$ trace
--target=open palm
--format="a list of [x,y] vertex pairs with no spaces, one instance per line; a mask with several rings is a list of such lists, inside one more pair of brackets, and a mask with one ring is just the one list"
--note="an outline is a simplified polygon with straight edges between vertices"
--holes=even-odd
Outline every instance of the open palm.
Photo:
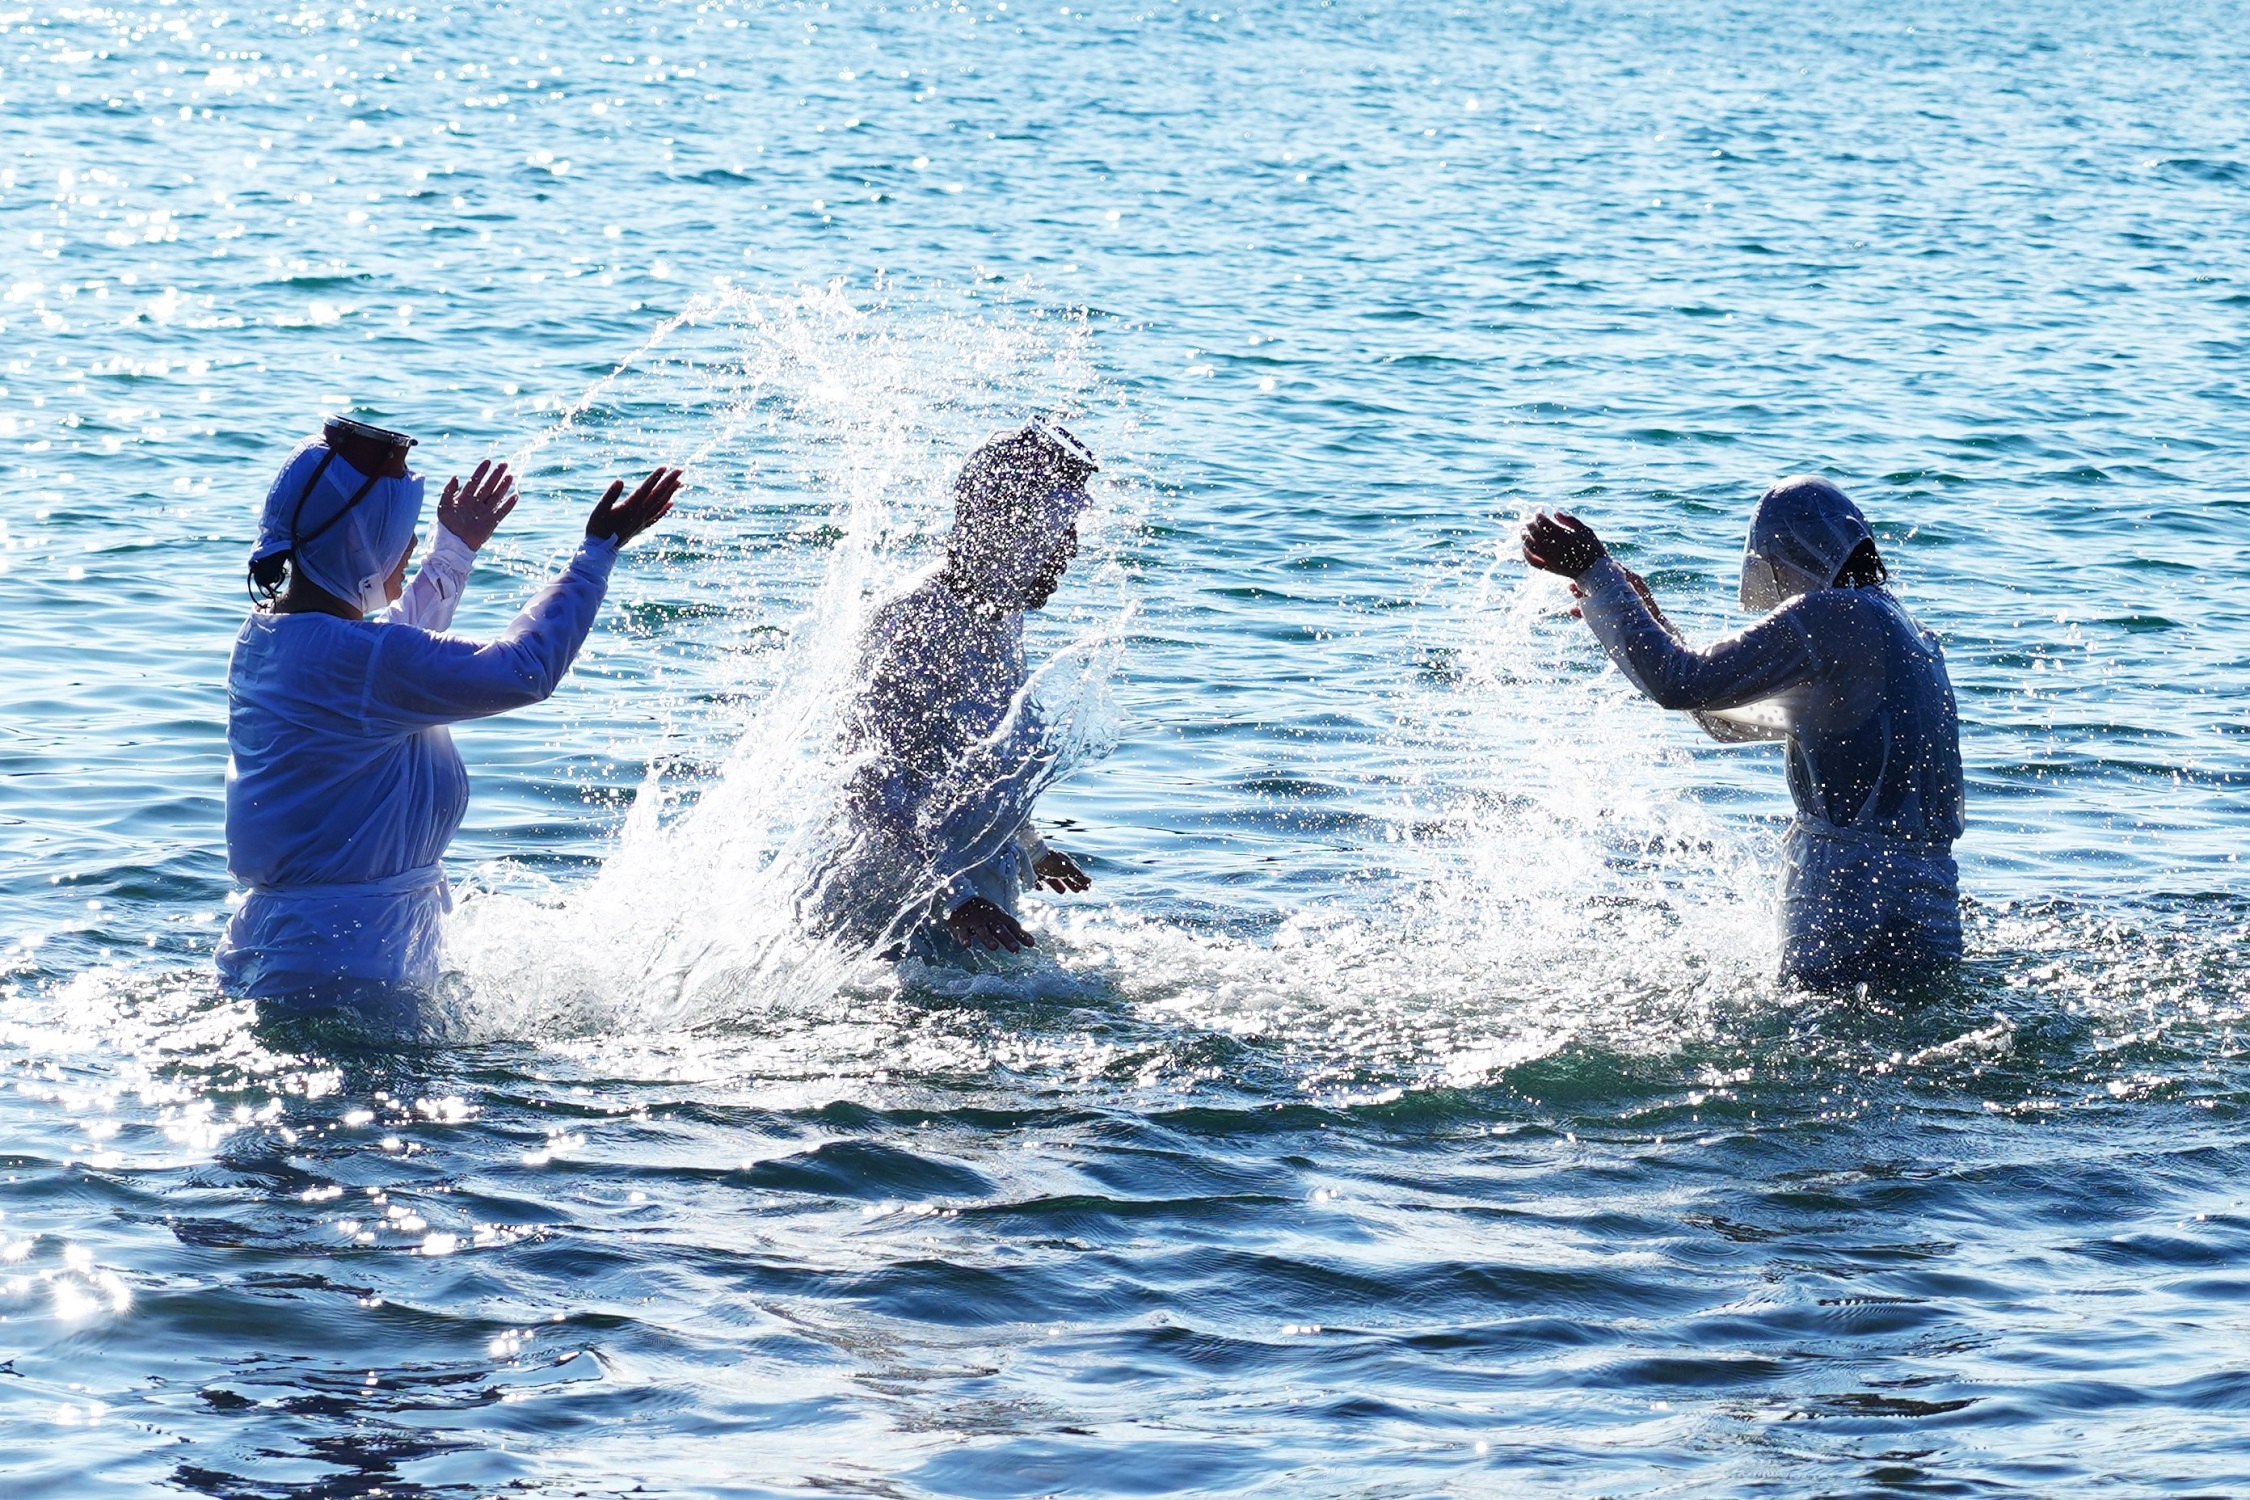
[[622,545],[666,515],[683,480],[682,470],[659,468],[651,472],[626,498],[622,481],[613,481],[589,518],[585,533],[591,538],[612,538]]
[[473,550],[481,549],[515,505],[518,497],[508,465],[487,460],[479,464],[465,486],[457,475],[449,480],[439,501],[438,518],[441,525]]

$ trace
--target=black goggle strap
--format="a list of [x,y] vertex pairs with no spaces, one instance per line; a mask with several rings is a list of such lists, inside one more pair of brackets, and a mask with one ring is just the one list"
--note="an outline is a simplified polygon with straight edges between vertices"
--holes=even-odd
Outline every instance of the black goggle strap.
[[[276,554],[276,558],[287,558],[305,543],[317,538],[335,525],[369,494],[380,476],[369,476],[341,509],[310,533],[300,535],[296,529],[304,507],[335,455],[334,449],[325,452],[301,490],[290,523],[291,547],[288,552]],[[267,585],[258,576],[258,563],[253,560],[247,584],[254,601],[262,597],[269,600],[278,594],[278,583]]]
[[303,509],[335,454],[332,449],[325,453],[304,487],[292,515],[290,530],[293,551],[330,530],[367,496],[382,476],[370,475],[339,510],[309,533],[299,533],[297,528]]
[[[288,559],[297,542],[296,523],[312,490],[317,484],[335,455],[332,449],[326,450],[302,489],[291,518],[290,531],[292,548],[274,555],[284,560]],[[249,584],[254,599],[258,597],[260,589],[264,588],[264,597],[271,599],[278,593],[278,584],[266,585],[258,576],[258,559],[252,559]]]
[[[280,590],[278,574],[273,582],[269,583],[259,577],[259,562],[267,559],[253,559],[247,570],[246,589],[253,605],[269,602],[278,597]],[[286,553],[275,555],[285,559]]]

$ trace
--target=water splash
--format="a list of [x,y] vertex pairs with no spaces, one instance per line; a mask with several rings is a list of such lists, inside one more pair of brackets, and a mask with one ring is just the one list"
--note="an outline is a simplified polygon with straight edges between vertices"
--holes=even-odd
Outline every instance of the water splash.
[[[867,609],[929,560],[950,516],[949,481],[962,456],[989,432],[1035,410],[1079,411],[1101,399],[1083,321],[1034,313],[952,311],[888,293],[863,306],[834,286],[783,299],[727,290],[698,300],[577,400],[522,455],[558,469],[601,464],[617,451],[682,453],[700,497],[691,542],[670,560],[682,583],[751,617],[781,646],[741,655],[737,709],[703,731],[732,745],[702,777],[652,764],[614,851],[585,888],[540,900],[493,890],[466,901],[450,938],[468,997],[461,1019],[474,1031],[533,1036],[617,1027],[654,1032],[827,1006],[840,991],[890,984],[888,973],[805,928],[796,908],[821,859],[848,767],[836,750]],[[1068,765],[1096,753],[1114,731],[1107,691],[1126,616],[1124,577],[1101,543],[1129,526],[1136,489],[1112,482],[1112,514],[1096,520],[1078,583],[1109,602],[1080,614],[1078,636],[1052,652],[1033,683]],[[1124,426],[1105,402],[1103,426]]]
[[[1030,1049],[1049,1065],[1191,1082],[1201,1036],[1234,1037],[1314,1093],[1479,1081],[1577,1042],[1658,1052],[1710,1033],[1721,1010],[1771,992],[1770,870],[1743,829],[1688,797],[1692,769],[1658,714],[1598,671],[1598,655],[1544,587],[1503,566],[1433,586],[1466,602],[1444,625],[1454,681],[1394,702],[1393,767],[1403,801],[1366,857],[1375,900],[1320,902],[1263,933],[1192,928],[1097,906],[1033,916],[1051,939],[1036,970],[968,975],[875,965],[805,931],[795,901],[816,870],[847,768],[833,752],[867,605],[897,587],[942,529],[950,468],[983,432],[1034,404],[1080,408],[1098,397],[1082,324],[851,300],[833,286],[785,300],[728,291],[697,300],[570,405],[521,455],[563,468],[600,464],[621,450],[689,453],[706,517],[674,566],[781,637],[781,648],[741,656],[740,709],[713,733],[732,741],[712,773],[652,765],[616,846],[593,881],[574,891],[485,891],[465,902],[450,939],[470,999],[461,1020],[473,1033],[556,1036],[722,1027],[785,1036],[745,1066],[858,1071],[934,1048],[952,1067],[996,1066],[1000,1048],[888,1005],[903,985],[944,1006],[1072,996],[1095,1007]],[[1093,576],[1117,603],[1042,663],[1036,687],[1070,759],[1092,759],[1118,731],[1108,695],[1128,615],[1122,571],[1097,543]]]
[[[1058,924],[1074,965],[1109,978],[1121,1002],[1180,1039],[1220,1035],[1256,1049],[1273,1083],[1317,1096],[1361,1100],[1415,1087],[1479,1085],[1570,1047],[1661,1057],[1701,1043],[1775,999],[1771,861],[1762,830],[1711,810],[1693,797],[1697,765],[1660,714],[1613,677],[1555,589],[1497,566],[1463,590],[1464,605],[1442,628],[1453,680],[1395,700],[1388,769],[1390,815],[1361,851],[1368,877],[1350,899],[1327,899],[1290,913],[1265,933],[1217,931],[1099,910]],[[1189,1044],[1151,1050],[1139,1076],[1179,1084],[1221,1074]]]

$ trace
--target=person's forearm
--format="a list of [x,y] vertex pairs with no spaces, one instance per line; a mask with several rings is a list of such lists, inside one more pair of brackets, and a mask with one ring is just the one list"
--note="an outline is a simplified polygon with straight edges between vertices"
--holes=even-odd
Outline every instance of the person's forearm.
[[1816,666],[1809,643],[1792,616],[1779,615],[1705,653],[1690,649],[1651,612],[1619,565],[1604,556],[1575,580],[1586,596],[1581,607],[1584,617],[1617,667],[1646,695],[1667,710],[1724,709],[1765,697],[1808,679]]
[[375,617],[379,623],[408,625],[438,634],[449,629],[474,564],[474,550],[440,523],[429,553],[398,601]]
[[539,702],[551,695],[576,658],[598,614],[619,549],[615,539],[584,539],[568,566],[531,601],[489,650],[507,653],[509,672],[522,682],[527,702]]
[[372,661],[366,711],[371,723],[408,727],[482,717],[539,702],[550,696],[570,667],[597,617],[618,549],[615,541],[590,539],[582,543],[569,565],[534,598],[500,638],[480,646],[419,631],[387,632]]

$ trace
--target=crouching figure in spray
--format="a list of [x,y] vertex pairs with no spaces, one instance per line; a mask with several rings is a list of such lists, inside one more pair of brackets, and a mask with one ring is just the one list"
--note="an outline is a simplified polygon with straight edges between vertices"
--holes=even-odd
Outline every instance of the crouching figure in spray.
[[438,980],[442,915],[452,907],[441,859],[467,808],[467,773],[444,725],[538,703],[555,691],[593,624],[619,547],[668,512],[680,473],[659,468],[627,499],[615,482],[594,510],[577,554],[498,639],[485,644],[445,635],[478,549],[516,503],[506,465],[480,464],[467,484],[449,481],[439,506],[437,542],[411,586],[405,584],[424,487],[407,465],[410,437],[336,418],[291,456],[267,495],[250,577],[261,602],[242,627],[230,659],[226,825],[230,871],[250,889],[215,954],[228,987],[257,998],[317,1006],[413,1001]]
[[842,835],[814,896],[827,925],[887,956],[956,962],[980,950],[1017,952],[1034,945],[1018,918],[1018,894],[1043,883],[1057,892],[1085,891],[1091,880],[1069,856],[1047,846],[1030,823],[1034,802],[1058,771],[1047,731],[1027,689],[1022,615],[1046,605],[1078,550],[1077,520],[1089,502],[1085,484],[1098,467],[1091,453],[1059,425],[1037,423],[987,442],[970,456],[954,484],[955,514],[942,566],[876,610],[863,638],[859,688],[846,723],[845,748],[858,761],[846,791]]
[[1813,476],[1784,479],[1762,497],[1751,521],[1742,567],[1740,602],[1766,618],[1704,652],[1691,649],[1663,617],[1643,580],[1615,562],[1592,530],[1569,515],[1537,515],[1521,533],[1526,562],[1572,579],[1587,622],[1626,678],[1663,708],[1691,711],[1720,740],[1781,739],[1797,818],[1786,839],[1781,921],[1785,977],[1819,988],[1934,969],[1958,960],[1962,950],[1953,844],[1963,829],[1963,787],[1955,701],[1937,639],[1916,622],[1886,588],[1887,572],[1863,515],[1838,488]]

